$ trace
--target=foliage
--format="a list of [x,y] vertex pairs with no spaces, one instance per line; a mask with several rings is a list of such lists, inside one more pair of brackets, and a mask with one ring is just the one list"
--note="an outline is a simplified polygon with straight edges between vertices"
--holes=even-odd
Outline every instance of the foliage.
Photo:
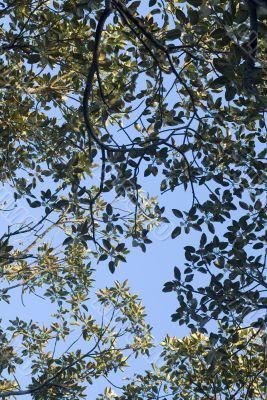
[[[123,394],[119,396],[107,389],[105,395],[98,398],[102,400],[112,398],[124,400],[132,398],[137,400],[146,399],[166,399],[170,396],[174,399],[249,399],[264,399],[266,394],[266,376],[260,375],[266,367],[265,360],[265,343],[261,340],[255,341],[255,332],[249,328],[238,332],[235,342],[229,346],[215,346],[215,342],[202,334],[192,334],[188,337],[181,339],[167,337],[162,344],[162,357],[164,361],[163,365],[159,367],[153,366],[144,376],[136,375],[135,380],[127,384],[121,388]],[[243,354],[242,349],[247,349]],[[227,332],[223,333],[227,336]]]
[[[131,356],[141,354],[148,354],[152,345],[151,328],[144,322],[144,308],[136,295],[130,295],[126,281],[122,284],[116,281],[114,286],[97,293],[99,303],[103,305],[99,324],[90,313],[86,304],[86,295],[82,293],[82,289],[71,290],[74,286],[73,282],[61,276],[53,285],[49,286],[45,295],[58,303],[58,312],[54,314],[50,325],[42,325],[31,321],[28,323],[18,318],[11,320],[6,332],[1,331],[1,355],[0,362],[2,379],[0,381],[1,397],[5,398],[10,396],[31,394],[33,399],[77,399],[86,397],[86,384],[92,384],[93,380],[101,376],[106,376],[112,371],[123,370]],[[20,390],[18,381],[5,378],[6,374],[13,375],[19,367],[22,363],[25,370],[30,369],[32,381],[27,390]],[[58,344],[62,341],[68,341],[69,345],[65,351],[58,350]],[[75,349],[75,344],[80,339],[84,342],[78,344],[87,350],[83,351],[79,348]],[[80,334],[77,338],[77,330],[74,330],[76,336],[73,340],[73,327],[79,327]],[[90,288],[91,284],[87,282],[85,286],[87,293]],[[19,343],[14,340],[19,337]]]
[[[144,253],[151,240],[151,231],[161,224],[172,224],[172,239],[189,234],[184,263],[174,268],[174,279],[165,283],[163,291],[176,293],[178,306],[171,319],[188,326],[193,334],[183,342],[187,346],[197,342],[195,351],[180,350],[180,339],[166,339],[162,356],[166,365],[140,378],[140,387],[134,383],[124,389],[127,397],[131,392],[151,398],[155,382],[161,381],[169,387],[173,396],[203,396],[211,378],[214,386],[208,396],[214,397],[219,392],[228,399],[236,393],[244,398],[258,398],[264,381],[263,367],[265,360],[262,346],[246,339],[265,330],[267,301],[265,212],[266,96],[266,21],[259,16],[256,53],[250,42],[250,19],[247,2],[239,0],[208,1],[204,0],[173,1],[81,1],[5,0],[0,2],[1,29],[0,84],[1,130],[0,161],[3,189],[1,197],[0,298],[5,303],[13,299],[11,295],[21,288],[22,296],[44,296],[55,309],[47,326],[17,318],[1,330],[1,397],[30,393],[34,399],[82,398],[86,383],[125,366],[129,354],[147,353],[152,344],[150,329],[145,322],[143,309],[137,298],[129,293],[125,283],[98,293],[98,304],[111,305],[111,320],[98,321],[88,308],[93,282],[93,268],[102,261],[113,274],[132,248],[139,247]],[[91,342],[91,350],[67,350],[57,357],[56,344],[65,340],[72,344],[70,325],[79,326],[82,340]],[[215,358],[220,382],[202,370],[194,357],[206,358],[212,344],[227,354]],[[21,389],[13,376],[16,366],[30,359],[32,380],[28,389]],[[186,191],[189,195],[186,206],[179,204],[171,211],[163,197],[167,191],[176,196]],[[184,358],[189,366],[182,385],[173,382],[176,372],[176,356],[182,366]],[[196,374],[204,392],[189,388],[191,372]],[[19,354],[14,351],[12,342],[16,336],[22,341]],[[147,193],[145,184],[152,181],[155,192]],[[238,378],[237,370],[243,362],[245,372]],[[127,346],[115,338],[127,335]],[[190,235],[197,239],[198,245],[192,244]],[[248,342],[240,351],[238,342]],[[249,377],[243,388],[244,378]]]

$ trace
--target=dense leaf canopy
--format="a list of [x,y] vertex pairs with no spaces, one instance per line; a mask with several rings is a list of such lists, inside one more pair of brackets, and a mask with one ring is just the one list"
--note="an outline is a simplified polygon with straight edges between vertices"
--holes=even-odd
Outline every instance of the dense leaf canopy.
[[[146,251],[154,228],[162,224],[171,224],[173,240],[186,234],[188,244],[178,261],[174,259],[174,277],[164,284],[163,291],[177,296],[177,309],[173,311],[172,320],[191,329],[191,336],[181,339],[167,337],[162,345],[162,366],[156,366],[115,392],[108,388],[100,399],[157,399],[171,396],[175,399],[264,399],[266,383],[265,336],[267,292],[265,240],[266,208],[266,174],[265,170],[267,93],[266,46],[267,42],[266,1],[223,0],[219,1],[193,0],[184,1],[154,0],[146,1],[0,0],[0,33],[1,181],[0,301],[7,303],[18,290],[24,295],[45,297],[51,304],[51,320],[47,325],[24,320],[22,315],[0,326],[0,398],[30,394],[33,399],[78,399],[86,397],[86,383],[91,384],[94,379],[124,368],[132,355],[149,354],[153,341],[140,299],[129,292],[127,282],[119,283],[96,294],[97,303],[103,312],[98,320],[88,308],[88,302],[93,296],[93,273],[98,263],[105,263],[113,274],[120,263],[126,262],[129,251]],[[30,363],[31,383],[20,387],[15,375],[18,364]],[[257,32],[251,32],[251,3],[258,14]],[[81,344],[72,343],[71,325],[79,327]],[[56,349],[65,340],[70,346],[58,356]],[[171,193],[177,199],[175,209],[165,199]],[[13,344],[15,337],[20,339],[19,350],[15,351]],[[186,204],[179,204],[180,195],[186,196]]]

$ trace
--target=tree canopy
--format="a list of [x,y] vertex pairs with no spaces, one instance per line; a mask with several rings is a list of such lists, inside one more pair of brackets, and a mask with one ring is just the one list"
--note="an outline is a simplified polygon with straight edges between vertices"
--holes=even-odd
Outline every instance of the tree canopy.
[[[127,281],[94,293],[94,272],[100,262],[108,266],[106,273],[115,273],[119,265],[127,262],[127,253],[140,250],[145,253],[152,240],[152,231],[162,223],[172,226],[171,239],[178,240],[181,235],[186,236],[187,244],[178,261],[174,258],[169,281],[162,285],[166,296],[177,296],[177,306],[171,317],[175,324],[187,326],[192,334],[182,339],[167,337],[162,344],[161,363],[140,374],[119,389],[109,387],[98,399],[168,399],[263,399],[266,395],[266,340],[264,332],[267,320],[266,231],[266,174],[265,170],[267,93],[266,52],[267,36],[266,1],[223,0],[219,1],[193,0],[106,1],[64,0],[0,0],[0,38],[1,176],[0,300],[7,304],[19,289],[22,296],[43,296],[51,306],[51,320],[47,323],[28,321],[21,315],[14,320],[3,319],[0,326],[0,398],[30,395],[32,399],[78,399],[86,397],[86,387],[97,378],[126,368],[131,356],[148,355],[153,343],[151,327],[147,324],[144,307],[138,296],[130,292]],[[28,364],[31,380],[21,386],[16,377],[16,367]],[[94,295],[99,309],[98,317],[92,314],[89,304]],[[72,341],[71,326],[78,326],[81,342]],[[165,201],[167,192],[177,199],[175,209]],[[65,340],[68,348],[60,353],[56,350]],[[252,18],[251,6],[256,14],[256,26]],[[15,337],[21,343],[17,350],[14,346]],[[179,202],[183,195],[187,202]]]

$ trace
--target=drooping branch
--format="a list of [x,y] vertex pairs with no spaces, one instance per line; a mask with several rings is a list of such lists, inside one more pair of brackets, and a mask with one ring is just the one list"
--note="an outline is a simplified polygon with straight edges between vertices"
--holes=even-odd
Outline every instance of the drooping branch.
[[[88,136],[90,159],[92,152],[92,141],[96,143],[101,148],[107,151],[116,152],[121,152],[126,153],[136,151],[150,150],[167,143],[171,135],[164,139],[159,139],[151,138],[136,146],[130,145],[130,149],[128,145],[116,146],[112,146],[105,143],[98,137],[94,129],[90,120],[89,99],[93,89],[94,77],[98,70],[98,62],[101,39],[105,24],[112,11],[109,0],[106,5],[109,5],[103,11],[98,22],[95,34],[93,57],[88,74],[83,99],[83,112],[84,120]],[[155,48],[162,51],[166,56],[169,62],[170,67],[177,79],[186,90],[190,98],[196,115],[194,95],[176,70],[173,64],[168,47],[167,47],[155,38],[131,13],[120,1],[115,0],[112,3],[122,17],[127,20],[133,23],[136,27],[146,38],[150,40]],[[148,50],[149,53],[160,67],[160,64],[155,55],[151,50]],[[132,32],[140,39],[138,33],[131,27]],[[143,40],[142,44],[146,44]]]

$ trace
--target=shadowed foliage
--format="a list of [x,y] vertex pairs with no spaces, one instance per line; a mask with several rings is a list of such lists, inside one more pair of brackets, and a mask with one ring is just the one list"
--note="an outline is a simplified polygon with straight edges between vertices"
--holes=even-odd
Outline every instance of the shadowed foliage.
[[[266,87],[266,1],[221,0],[151,1],[0,0],[0,70],[0,131],[1,227],[0,236],[0,300],[6,304],[18,298],[41,296],[49,305],[49,322],[41,323],[20,317],[2,320],[0,334],[0,398],[29,395],[34,399],[78,399],[86,397],[86,388],[96,379],[124,369],[132,355],[148,355],[153,343],[150,326],[145,322],[145,311],[138,296],[130,294],[127,281],[93,294],[94,269],[103,262],[112,274],[127,258],[127,254],[140,248],[144,252],[152,240],[152,232],[157,226],[169,225],[172,239],[178,241],[183,234],[188,242],[178,260],[173,259],[174,276],[164,284],[163,291],[177,296],[177,309],[173,310],[172,321],[189,328],[191,335],[183,339],[167,337],[163,343],[160,366],[154,366],[117,390],[108,388],[100,399],[166,399],[264,399],[266,383],[265,335],[267,298],[266,259],[265,245],[266,239]],[[19,384],[15,370],[26,367],[31,381]],[[169,204],[170,193],[175,200],[175,208]]]

